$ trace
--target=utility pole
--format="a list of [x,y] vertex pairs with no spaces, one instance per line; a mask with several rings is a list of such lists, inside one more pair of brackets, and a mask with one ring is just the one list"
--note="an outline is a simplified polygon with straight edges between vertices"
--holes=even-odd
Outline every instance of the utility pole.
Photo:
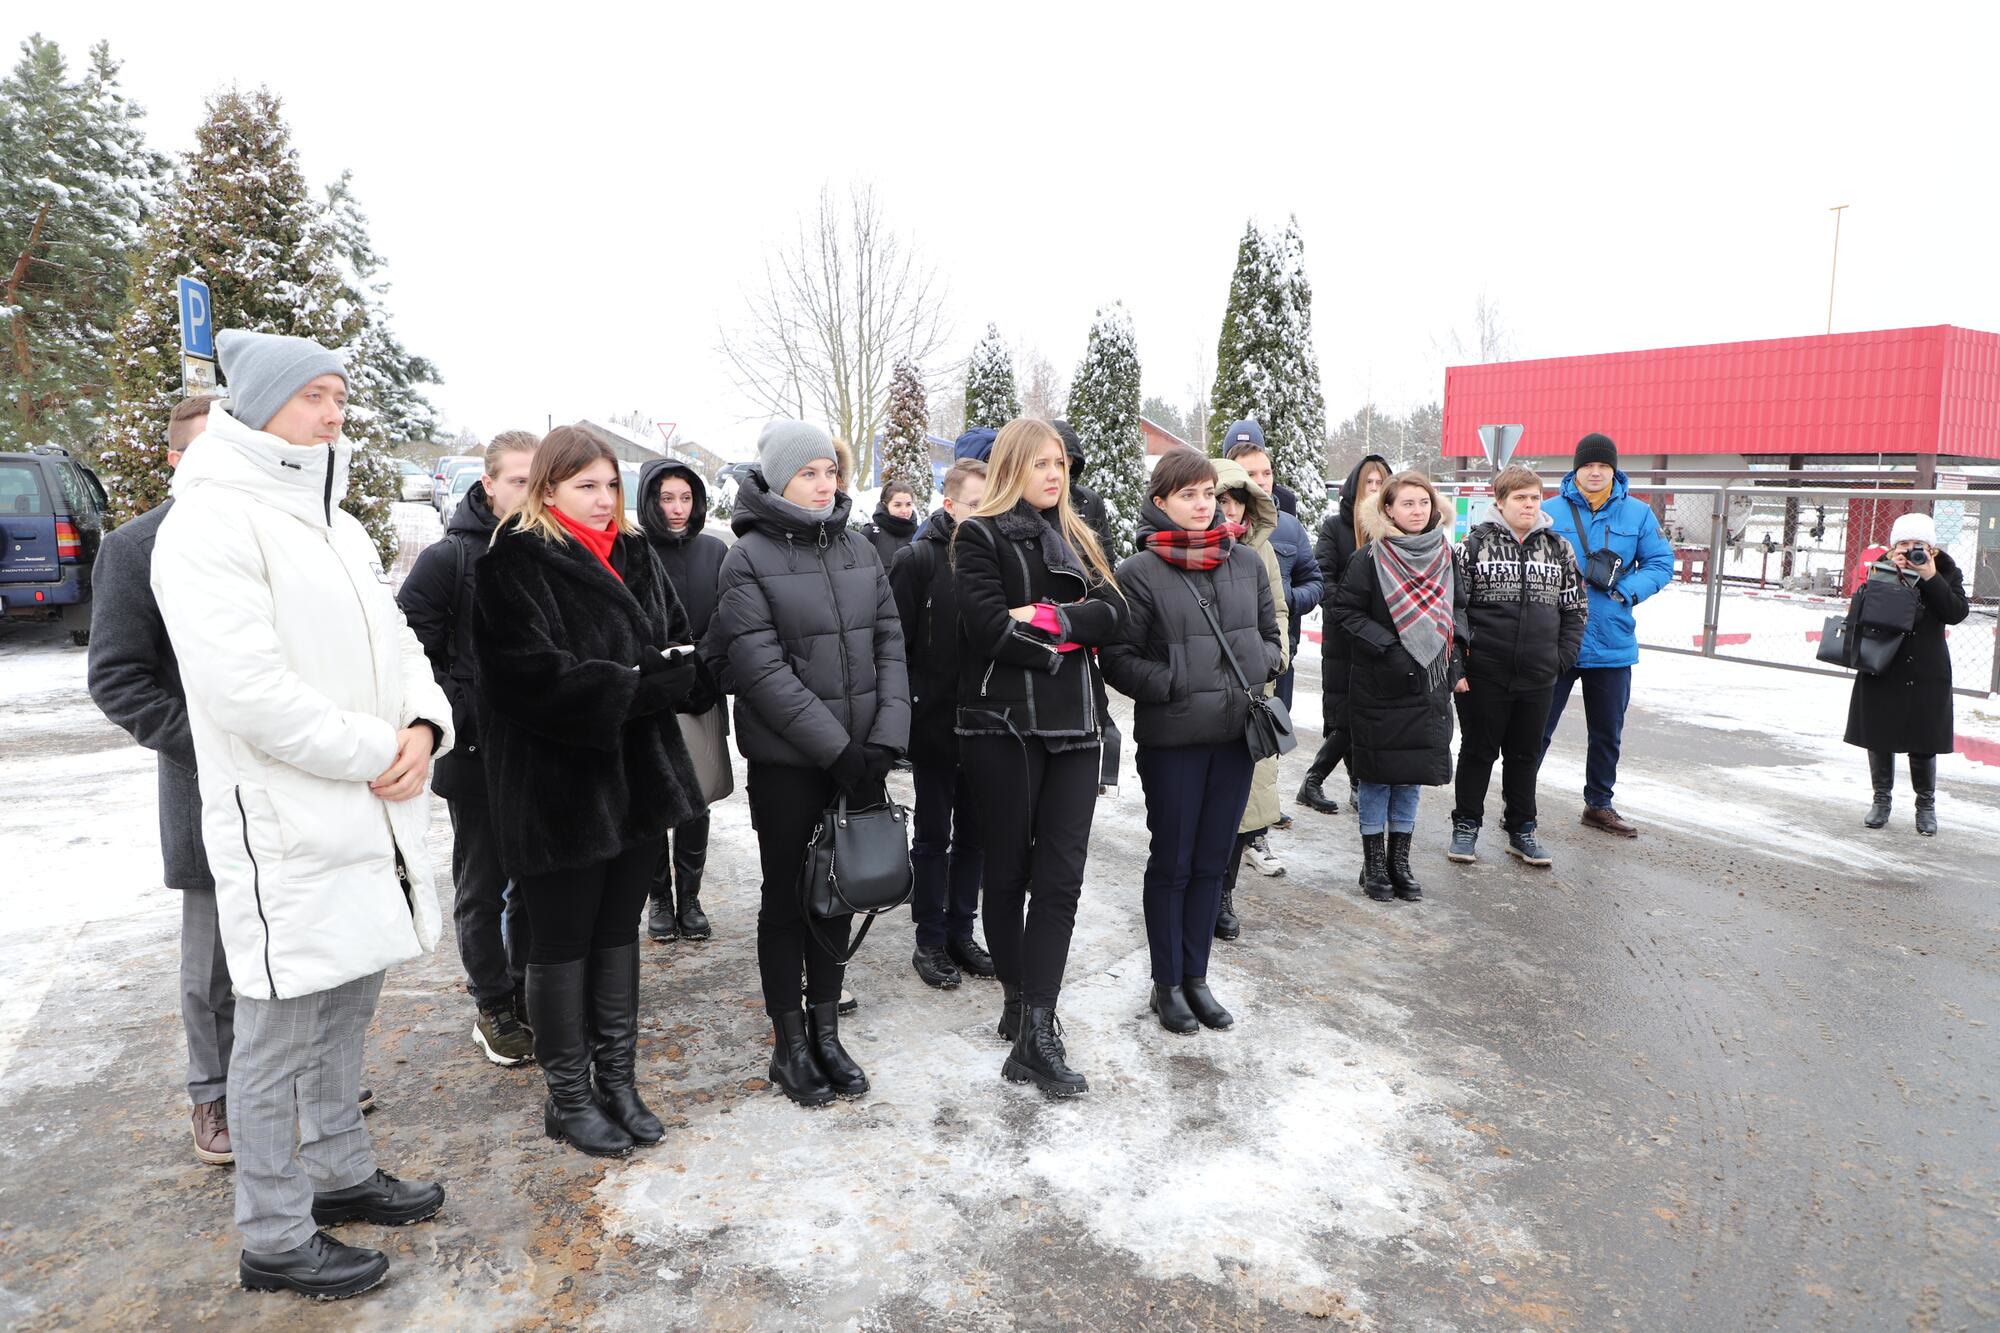
[[1834,295],[1837,278],[1838,253],[1842,214],[1849,205],[1845,204],[1829,208],[1835,215],[1835,229],[1829,287],[1829,295],[1826,326],[1826,332],[1830,335],[1833,321]]

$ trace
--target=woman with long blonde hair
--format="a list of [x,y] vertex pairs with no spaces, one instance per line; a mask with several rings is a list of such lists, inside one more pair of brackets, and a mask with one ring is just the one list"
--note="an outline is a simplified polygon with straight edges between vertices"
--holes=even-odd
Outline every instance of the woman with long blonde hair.
[[1072,1096],[1087,1090],[1086,1080],[1068,1067],[1055,1016],[1076,913],[1097,792],[1104,717],[1096,647],[1116,639],[1121,610],[1115,579],[1095,536],[1071,507],[1065,444],[1049,422],[1021,417],[1001,428],[988,459],[988,487],[983,501],[956,529],[953,546],[961,638],[957,723],[962,762],[979,810],[985,863],[983,919],[986,939],[1004,993],[999,1033],[1014,1044],[1001,1072],[1012,1082],[1031,1082],[1052,1096]]
[[500,865],[522,893],[534,932],[525,984],[536,1057],[547,1081],[544,1132],[592,1155],[616,1155],[661,1138],[664,1128],[635,1091],[639,921],[666,833],[701,812],[699,786],[673,710],[699,683],[687,617],[650,545],[626,517],[617,458],[583,429],[565,426],[551,431],[536,449],[525,493],[478,564],[471,631],[484,717],[485,769]]

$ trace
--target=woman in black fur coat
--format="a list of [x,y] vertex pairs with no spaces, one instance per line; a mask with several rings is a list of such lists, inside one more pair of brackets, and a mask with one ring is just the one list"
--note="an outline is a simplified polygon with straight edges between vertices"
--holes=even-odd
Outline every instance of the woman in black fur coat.
[[662,1138],[663,1128],[636,1093],[637,929],[665,832],[700,812],[698,787],[674,709],[697,686],[698,670],[686,616],[649,545],[626,518],[615,455],[584,431],[565,426],[549,433],[536,452],[526,495],[477,566],[472,637],[487,738],[487,777],[501,864],[523,894],[535,935],[525,979],[536,1053],[547,1080],[544,1131],[592,1155],[615,1155]]

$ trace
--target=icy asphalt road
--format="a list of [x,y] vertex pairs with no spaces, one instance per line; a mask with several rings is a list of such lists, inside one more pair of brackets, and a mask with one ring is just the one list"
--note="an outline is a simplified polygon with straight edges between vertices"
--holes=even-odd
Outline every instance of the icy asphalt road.
[[[646,946],[644,1072],[671,1134],[656,1150],[605,1166],[542,1139],[533,1070],[497,1071],[477,1056],[452,947],[391,973],[368,1056],[376,1150],[391,1170],[450,1182],[445,1214],[411,1230],[343,1229],[393,1256],[390,1285],[360,1300],[326,1308],[235,1290],[230,1177],[188,1155],[175,991],[178,896],[158,887],[151,761],[100,718],[82,690],[83,656],[52,630],[0,626],[0,770],[6,907],[0,969],[0,1324],[33,1327],[521,1327],[912,1328],[1307,1327],[1326,1319],[1365,1328],[1983,1328],[2000,1323],[2000,906],[2000,770],[1943,760],[1942,836],[1918,840],[1902,793],[1891,829],[1864,832],[1861,757],[1836,742],[1846,694],[1837,681],[1650,654],[1640,669],[1619,806],[1646,831],[1629,845],[1577,827],[1581,718],[1564,726],[1541,786],[1553,874],[1515,867],[1487,834],[1478,866],[1444,861],[1446,793],[1427,792],[1417,844],[1426,903],[1379,907],[1357,897],[1352,819],[1306,813],[1274,844],[1292,870],[1280,880],[1244,877],[1244,941],[1217,949],[1213,984],[1240,1017],[1236,1032],[1178,1040],[1149,1022],[1137,886],[1145,844],[1137,781],[1101,808],[1064,1007],[1071,1051],[1094,1091],[1058,1106],[1000,1081],[991,984],[934,994],[910,973],[907,920],[877,928],[851,978],[864,1006],[846,1030],[876,1089],[859,1103],[808,1115],[761,1084],[766,1042],[753,958],[754,846],[740,794],[717,810],[709,946]],[[1961,703],[1964,726],[1995,732],[1995,704]],[[1297,713],[1318,716],[1310,659]],[[440,806],[432,846],[445,862],[449,832]],[[1290,793],[1311,739],[1285,766]]]

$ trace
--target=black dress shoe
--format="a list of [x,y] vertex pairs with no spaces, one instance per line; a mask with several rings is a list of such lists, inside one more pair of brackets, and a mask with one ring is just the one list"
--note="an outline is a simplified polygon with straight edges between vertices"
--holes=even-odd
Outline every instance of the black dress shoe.
[[240,1253],[239,1278],[244,1289],[260,1291],[290,1290],[320,1300],[332,1300],[355,1296],[380,1284],[389,1272],[388,1258],[379,1251],[341,1244],[318,1230],[305,1243],[289,1251],[272,1254]]
[[961,983],[961,975],[943,948],[926,948],[919,946],[913,951],[912,966],[919,976],[928,986],[943,990],[956,988]]
[[390,1173],[378,1169],[372,1177],[348,1189],[314,1194],[312,1211],[315,1224],[329,1226],[352,1220],[361,1220],[381,1225],[400,1226],[428,1220],[440,1210],[445,1196],[444,1185],[434,1182],[402,1182]]
[[1204,977],[1185,977],[1181,990],[1187,1006],[1202,1025],[1214,1030],[1227,1030],[1233,1026],[1233,1016],[1212,994]]
[[988,979],[996,977],[996,969],[990,954],[971,936],[947,939],[946,952],[958,969],[967,975]]
[[1182,987],[1156,984],[1152,988],[1149,1005],[1164,1029],[1177,1035],[1192,1035],[1198,1032],[1200,1024],[1187,1002]]

